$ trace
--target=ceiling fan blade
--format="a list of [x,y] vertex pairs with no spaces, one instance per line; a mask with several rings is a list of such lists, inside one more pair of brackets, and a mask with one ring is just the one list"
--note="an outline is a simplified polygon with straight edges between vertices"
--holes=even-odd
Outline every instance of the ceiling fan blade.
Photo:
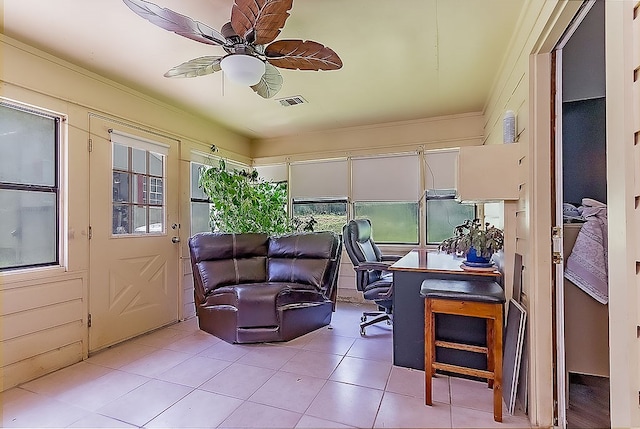
[[222,56],[203,56],[183,63],[171,69],[164,74],[165,77],[197,77],[213,73],[221,70],[220,63]]
[[336,70],[341,68],[343,64],[339,56],[331,49],[315,41],[291,40],[279,40],[268,45],[265,49],[265,54],[268,62],[275,66],[288,69],[313,70]]
[[231,21],[233,28],[238,35],[248,42],[254,44],[263,45],[272,42],[279,34],[289,16],[289,10],[292,8],[293,0],[235,0],[232,8]]
[[279,71],[273,66],[265,62],[265,72],[258,84],[251,86],[251,87],[256,93],[264,98],[270,98],[277,94],[281,88],[283,83],[283,79]]
[[224,37],[228,39],[231,39],[235,37],[239,37],[238,35],[233,28],[231,22],[226,22],[221,29],[221,32]]
[[202,43],[214,45],[228,45],[228,42],[222,34],[216,30],[200,22],[193,20],[186,16],[143,0],[123,0],[126,5],[134,12],[157,26],[185,37]]

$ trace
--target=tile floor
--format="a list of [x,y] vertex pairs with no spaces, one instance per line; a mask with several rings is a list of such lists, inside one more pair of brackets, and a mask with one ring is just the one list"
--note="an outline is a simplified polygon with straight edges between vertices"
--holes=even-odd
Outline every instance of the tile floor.
[[504,414],[502,425],[493,421],[491,392],[484,383],[439,375],[434,381],[434,406],[424,406],[424,372],[392,366],[392,342],[391,327],[384,324],[367,328],[367,337],[360,337],[358,325],[363,305],[340,303],[331,325],[287,343],[252,345],[231,345],[199,330],[195,318],[170,326],[93,355],[87,360],[1,393],[3,427],[115,427],[176,428],[344,428],[348,427],[371,428],[393,427],[400,428],[531,427],[526,416]]

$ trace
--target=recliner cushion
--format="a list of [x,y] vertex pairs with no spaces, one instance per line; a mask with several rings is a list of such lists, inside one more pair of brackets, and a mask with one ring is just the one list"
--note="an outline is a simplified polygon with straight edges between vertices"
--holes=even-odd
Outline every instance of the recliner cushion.
[[266,256],[238,259],[208,260],[196,264],[201,277],[205,296],[209,294],[214,290],[220,287],[240,283],[251,283],[264,282],[266,279]]

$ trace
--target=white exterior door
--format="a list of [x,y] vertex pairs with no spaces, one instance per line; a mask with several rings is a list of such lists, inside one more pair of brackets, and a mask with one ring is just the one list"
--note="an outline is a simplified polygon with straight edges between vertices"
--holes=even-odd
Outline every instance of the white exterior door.
[[180,246],[171,239],[178,236],[178,141],[91,116],[89,125],[92,150],[90,156],[90,242],[89,309],[91,317],[91,326],[89,330],[89,351],[95,351],[178,320],[179,296],[178,267]]

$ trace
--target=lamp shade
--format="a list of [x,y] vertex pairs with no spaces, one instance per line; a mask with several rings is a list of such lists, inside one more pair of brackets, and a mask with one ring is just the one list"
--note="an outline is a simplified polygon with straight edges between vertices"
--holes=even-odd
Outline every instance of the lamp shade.
[[257,84],[261,79],[265,72],[265,65],[263,61],[254,56],[242,54],[232,54],[225,57],[221,60],[220,65],[225,74],[235,83],[251,86]]

